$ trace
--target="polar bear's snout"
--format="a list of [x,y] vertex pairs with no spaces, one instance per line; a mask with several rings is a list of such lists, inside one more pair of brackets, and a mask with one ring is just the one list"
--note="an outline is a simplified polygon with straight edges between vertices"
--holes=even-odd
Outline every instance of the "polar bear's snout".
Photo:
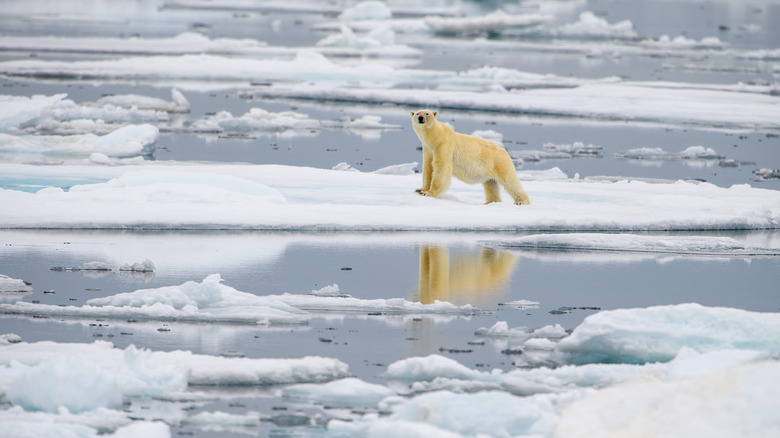
[[418,115],[418,123],[423,124],[424,124],[425,120],[425,117],[422,115]]

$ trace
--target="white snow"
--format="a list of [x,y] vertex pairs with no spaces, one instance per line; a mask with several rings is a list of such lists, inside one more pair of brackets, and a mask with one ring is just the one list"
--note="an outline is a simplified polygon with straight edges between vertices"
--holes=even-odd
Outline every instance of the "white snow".
[[33,193],[0,189],[0,204],[18,206],[0,216],[0,226],[8,228],[102,228],[189,229],[390,230],[579,230],[598,231],[744,229],[776,228],[780,226],[780,192],[741,185],[724,188],[705,183],[650,184],[636,181],[591,182],[574,179],[564,180],[559,169],[537,172],[518,172],[531,199],[531,206],[517,206],[507,202],[485,206],[482,187],[454,181],[449,191],[440,199],[420,197],[413,190],[420,185],[420,176],[348,172],[278,165],[177,165],[169,163],[156,163],[143,166],[113,167],[109,169],[80,166],[46,167],[0,164],[0,173],[18,179],[66,175],[74,179],[103,180],[108,182],[76,185],[65,191],[55,186]]

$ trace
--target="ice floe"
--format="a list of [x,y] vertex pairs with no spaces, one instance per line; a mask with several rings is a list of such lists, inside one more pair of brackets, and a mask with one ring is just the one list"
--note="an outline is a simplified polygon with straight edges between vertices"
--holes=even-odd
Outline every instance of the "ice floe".
[[543,160],[564,159],[579,157],[599,158],[603,157],[603,147],[591,144],[586,145],[581,142],[576,142],[572,144],[563,144],[545,143],[542,150],[510,150],[509,154],[515,161],[526,162],[538,162]]
[[633,160],[664,161],[699,160],[719,160],[725,158],[723,155],[719,155],[716,151],[711,148],[700,146],[691,146],[680,152],[668,152],[660,148],[638,148],[616,153],[615,155],[617,158]]
[[[529,435],[590,436],[587,432],[609,433],[619,427],[610,419],[618,417],[623,428],[657,431],[656,437],[715,421],[723,436],[767,436],[777,427],[773,388],[780,377],[780,365],[771,357],[780,351],[778,314],[684,304],[599,312],[589,317],[569,335],[557,325],[532,330],[540,337],[527,338],[529,330],[512,330],[504,323],[489,328],[499,338],[520,332],[521,349],[530,354],[539,338],[551,342],[555,349],[545,352],[552,366],[479,372],[441,354],[406,358],[389,364],[380,377],[384,383],[370,383],[350,376],[347,365],[338,360],[320,357],[293,359],[256,359],[203,356],[184,351],[161,352],[128,347],[121,350],[106,342],[75,344],[48,342],[0,344],[0,390],[13,406],[0,411],[0,428],[12,424],[33,431],[41,424],[60,430],[119,432],[128,426],[140,403],[155,398],[155,403],[203,399],[194,389],[199,385],[290,385],[279,391],[283,399],[298,406],[319,405],[330,409],[349,408],[317,421],[306,415],[288,414],[271,416],[255,412],[232,414],[205,411],[188,415],[185,409],[156,407],[149,414],[166,422],[151,423],[149,415],[135,424],[153,424],[157,427],[187,424],[210,430],[256,430],[259,420],[283,426],[306,425],[327,436],[353,437],[403,431],[411,436],[525,436]],[[603,415],[604,407],[617,404],[628,409],[613,409],[610,418]],[[647,415],[662,415],[662,419],[647,425],[642,418]],[[685,417],[676,411],[685,405]],[[96,378],[104,384],[92,385]]]
[[568,251],[660,253],[665,254],[715,255],[742,256],[773,256],[780,255],[780,248],[752,246],[728,237],[698,236],[662,236],[627,234],[571,233],[569,234],[536,234],[509,240],[498,241],[490,243],[504,248]]
[[438,34],[443,34],[472,35],[484,33],[497,33],[509,29],[536,26],[551,20],[551,16],[536,14],[521,14],[517,15],[509,14],[499,9],[485,15],[472,17],[445,17],[433,16],[425,18],[424,22],[432,31]]
[[780,353],[780,314],[753,312],[731,308],[707,307],[692,303],[647,308],[604,311],[588,316],[569,336],[561,340],[556,347],[556,352],[565,363],[586,363],[607,362],[641,363],[671,360],[683,346],[702,353],[727,349],[762,350],[774,355]]
[[67,176],[74,179],[102,179],[107,182],[75,185],[66,190],[59,187],[49,187],[33,193],[5,189],[0,191],[0,203],[18,206],[0,216],[0,227],[16,228],[273,229],[302,230],[540,230],[592,231],[766,229],[778,227],[780,196],[779,192],[740,185],[724,188],[705,183],[650,184],[637,181],[593,182],[566,178],[559,169],[519,172],[519,176],[531,198],[531,206],[521,207],[506,202],[485,206],[482,187],[454,180],[451,189],[440,199],[420,197],[414,193],[421,176],[338,171],[279,165],[180,165],[159,163],[152,165],[92,169],[86,166],[61,166],[43,169],[35,166],[0,164],[0,173],[18,180]]
[[101,136],[91,134],[69,135],[71,136],[53,135],[46,136],[26,135],[18,136],[0,133],[0,153],[6,161],[28,163],[60,163],[64,160],[96,158],[95,153],[103,157],[122,158],[133,157],[151,153],[160,133],[156,126],[145,125],[127,125]]
[[714,87],[676,86],[638,82],[625,82],[611,83],[597,82],[578,85],[573,88],[540,88],[510,91],[467,91],[396,88],[392,90],[348,88],[334,88],[300,85],[296,87],[281,85],[252,92],[257,97],[297,98],[366,103],[392,103],[400,105],[428,107],[443,109],[462,109],[550,116],[586,117],[601,120],[615,120],[701,126],[711,129],[730,129],[741,128],[775,132],[780,111],[773,96],[752,93],[739,93]]
[[39,116],[45,110],[65,98],[67,94],[58,94],[51,96],[46,96],[38,95],[30,97],[23,97],[0,95],[0,132],[19,124]]
[[20,301],[15,304],[0,304],[0,313],[26,315],[41,315],[76,318],[110,318],[163,321],[236,323],[269,325],[280,324],[306,324],[318,313],[409,315],[473,315],[485,312],[470,305],[456,306],[447,302],[424,304],[399,298],[383,299],[361,299],[338,293],[337,287],[331,287],[326,293],[266,295],[262,296],[240,291],[223,284],[220,274],[214,274],[207,277],[201,282],[189,281],[177,286],[168,286],[155,289],[145,289],[88,300],[82,307],[70,306],[65,307]]
[[625,20],[612,24],[609,23],[604,19],[597,16],[592,12],[581,12],[578,21],[560,26],[552,33],[569,37],[573,36],[582,37],[634,38],[637,37],[633,24],[630,20]]
[[0,292],[6,293],[9,292],[17,293],[32,292],[33,288],[28,284],[22,280],[18,279],[12,278],[6,275],[0,274]]
[[293,402],[304,402],[320,404],[332,408],[371,408],[376,409],[379,403],[385,398],[396,395],[394,391],[383,385],[369,383],[356,378],[346,378],[329,382],[325,384],[300,384],[287,387],[282,392],[282,397]]

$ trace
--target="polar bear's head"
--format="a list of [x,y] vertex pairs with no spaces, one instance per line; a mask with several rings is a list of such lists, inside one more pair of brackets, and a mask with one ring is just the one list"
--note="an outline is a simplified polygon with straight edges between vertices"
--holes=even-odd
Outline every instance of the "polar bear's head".
[[431,125],[435,122],[438,115],[438,111],[433,111],[426,109],[422,109],[417,111],[413,111],[410,113],[412,120],[413,126]]

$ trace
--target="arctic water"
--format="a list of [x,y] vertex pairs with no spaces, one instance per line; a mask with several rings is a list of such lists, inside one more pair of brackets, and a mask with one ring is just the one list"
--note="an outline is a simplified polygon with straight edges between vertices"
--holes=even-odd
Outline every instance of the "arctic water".
[[[141,0],[123,3],[71,1],[6,3],[0,15],[0,95],[37,102],[32,96],[68,94],[2,131],[0,186],[4,192],[0,216],[0,335],[0,416],[9,436],[118,436],[144,433],[149,436],[530,436],[597,436],[613,427],[598,404],[632,395],[641,408],[613,410],[630,437],[634,427],[657,436],[774,436],[778,403],[759,390],[780,381],[777,365],[780,255],[780,171],[780,27],[780,5],[771,1],[509,1],[363,2],[231,2]],[[487,136],[511,152],[531,198],[545,208],[599,199],[601,184],[628,189],[608,197],[603,219],[593,219],[587,211],[555,212],[547,228],[542,218],[517,218],[518,227],[482,225],[475,208],[494,216],[525,213],[479,205],[482,189],[456,184],[441,205],[413,199],[422,153],[407,116],[426,96],[457,131]],[[222,203],[198,194],[215,175],[270,174],[265,165],[281,165],[300,180],[280,186],[262,180],[261,202],[278,195],[303,204],[294,224],[280,227],[289,207],[269,199],[264,223],[230,212],[236,189]],[[664,411],[644,404],[655,397],[680,403],[684,394],[706,394],[706,381],[740,381],[742,393],[725,393],[723,410],[681,409],[649,428],[638,420]],[[143,124],[157,128],[151,145],[139,138],[102,148],[94,138],[55,150],[26,146],[40,137],[104,135],[118,127]],[[374,189],[414,207],[374,228],[360,221],[385,205],[360,199]],[[119,405],[81,387],[103,372],[143,381],[105,384],[123,399]],[[355,198],[318,203],[330,184],[349,184],[342,172],[358,174]],[[269,382],[246,384],[256,360],[305,358],[310,363],[270,365]],[[29,382],[37,367],[68,395],[61,399]],[[154,104],[144,114],[139,95],[177,104],[176,92],[187,100],[185,113]],[[130,99],[114,123],[101,100],[115,96]],[[149,186],[122,180],[126,169],[151,169]],[[600,322],[607,339],[594,346],[577,338]],[[277,71],[235,71],[245,62],[276,62]],[[429,213],[455,208],[442,229],[432,224]],[[658,215],[650,216],[661,199],[683,216]],[[160,175],[204,174],[178,186]],[[153,354],[180,350],[203,356],[187,360]],[[745,202],[732,208],[714,204],[722,193]],[[156,309],[131,304],[141,294],[157,299]],[[739,328],[754,327],[755,343],[742,342]],[[399,181],[373,183],[376,170],[388,172]],[[638,218],[625,205],[649,197]],[[115,367],[103,341],[125,354]],[[213,215],[182,219],[193,205]],[[257,323],[247,323],[241,309],[257,309]],[[171,372],[172,362],[194,367],[181,375]],[[94,193],[79,205],[68,194]],[[516,96],[517,106],[500,104],[500,96]],[[242,296],[243,292],[271,301],[260,305]],[[196,363],[215,375],[200,380]],[[130,154],[115,152],[130,143],[139,147]],[[287,369],[303,370],[290,379],[279,377]],[[681,326],[708,326],[692,335]],[[754,422],[728,421],[749,413]],[[131,269],[149,260],[153,270]],[[302,167],[334,172],[323,177]],[[60,356],[42,360],[41,349]],[[96,308],[81,317],[75,308]],[[436,31],[448,19],[454,28]],[[720,435],[705,426],[719,423]],[[186,291],[187,305],[175,301]],[[168,203],[170,210],[147,208]]]

